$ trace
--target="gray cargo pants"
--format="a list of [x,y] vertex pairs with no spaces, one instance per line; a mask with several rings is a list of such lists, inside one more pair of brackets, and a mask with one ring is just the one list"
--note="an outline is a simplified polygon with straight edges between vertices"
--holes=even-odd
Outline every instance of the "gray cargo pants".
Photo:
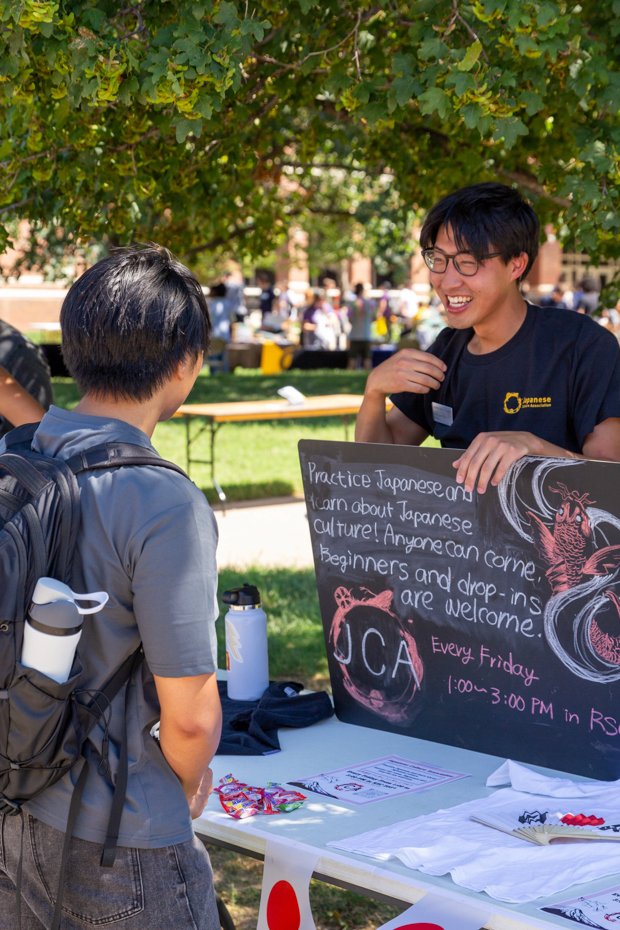
[[[93,930],[97,928],[127,930],[220,930],[209,855],[196,837],[184,843],[157,849],[118,848],[114,868],[100,868],[101,845],[76,838],[72,839],[66,873],[61,930]],[[25,814],[22,887],[22,930],[50,930],[58,881],[64,833]],[[0,814],[0,930],[17,930],[15,881],[20,848],[21,817]]]

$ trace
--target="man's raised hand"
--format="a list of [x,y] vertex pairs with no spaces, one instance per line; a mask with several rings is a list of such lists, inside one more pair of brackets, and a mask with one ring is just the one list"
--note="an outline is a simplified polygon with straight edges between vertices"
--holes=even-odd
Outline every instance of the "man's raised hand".
[[367,386],[367,392],[378,393],[385,395],[401,392],[410,392],[420,394],[426,394],[430,390],[439,388],[444,379],[447,367],[440,359],[429,353],[414,349],[403,349],[374,369],[369,376]]

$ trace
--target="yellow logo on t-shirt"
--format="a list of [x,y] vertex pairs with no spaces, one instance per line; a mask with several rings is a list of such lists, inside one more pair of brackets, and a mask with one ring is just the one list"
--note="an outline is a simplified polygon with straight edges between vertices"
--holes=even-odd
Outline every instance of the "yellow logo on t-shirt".
[[516,414],[522,409],[551,407],[551,397],[527,397],[523,398],[517,393],[512,393],[508,392],[505,397],[503,407],[504,411],[509,414]]

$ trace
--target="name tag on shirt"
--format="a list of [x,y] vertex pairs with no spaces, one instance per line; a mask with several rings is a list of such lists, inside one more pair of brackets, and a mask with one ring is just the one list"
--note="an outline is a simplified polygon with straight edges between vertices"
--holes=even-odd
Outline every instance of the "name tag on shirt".
[[432,410],[433,418],[435,422],[443,425],[450,426],[453,424],[453,410],[451,407],[434,402],[432,402]]

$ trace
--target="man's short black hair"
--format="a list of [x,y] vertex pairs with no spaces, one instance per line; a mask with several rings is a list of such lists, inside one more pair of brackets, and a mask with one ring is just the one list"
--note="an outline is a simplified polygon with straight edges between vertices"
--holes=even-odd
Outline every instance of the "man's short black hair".
[[178,364],[189,358],[196,361],[202,352],[208,352],[211,323],[206,300],[201,287],[194,275],[165,249],[155,245],[116,249],[110,255],[87,270],[70,288],[61,309],[62,352],[67,367],[82,394],[111,395],[116,399],[147,400],[171,377]]
[[505,263],[525,252],[530,260],[520,280],[527,276],[537,255],[539,246],[540,223],[533,208],[516,189],[500,183],[488,182],[462,188],[446,196],[432,207],[423,226],[420,237],[422,249],[433,248],[441,227],[449,227],[458,250],[468,250],[479,259],[490,252],[498,252]]

